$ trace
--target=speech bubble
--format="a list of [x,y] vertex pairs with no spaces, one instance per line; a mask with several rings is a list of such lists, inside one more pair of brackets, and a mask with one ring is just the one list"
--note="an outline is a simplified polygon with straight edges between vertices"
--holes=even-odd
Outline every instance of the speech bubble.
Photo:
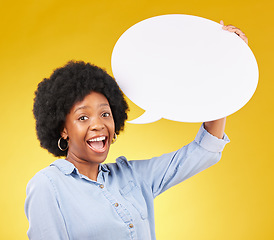
[[258,82],[258,68],[256,60],[248,45],[237,35],[222,29],[222,25],[207,19],[195,16],[179,14],[172,14],[149,18],[134,25],[124,32],[116,43],[112,53],[111,65],[114,76],[124,94],[133,102],[146,112],[138,118],[129,122],[131,123],[142,124],[154,122],[162,118],[182,122],[202,122],[214,120],[230,115],[240,109],[250,100],[256,89]]

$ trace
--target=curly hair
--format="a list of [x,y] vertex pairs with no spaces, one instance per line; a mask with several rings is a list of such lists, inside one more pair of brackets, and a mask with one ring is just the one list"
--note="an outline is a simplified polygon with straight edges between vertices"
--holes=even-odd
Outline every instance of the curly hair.
[[69,113],[74,104],[82,100],[93,91],[103,94],[108,100],[113,115],[115,126],[115,131],[118,136],[120,131],[124,129],[124,124],[127,118],[128,106],[123,94],[115,80],[102,69],[94,65],[80,61],[70,61],[63,67],[56,69],[49,78],[45,78],[42,82],[39,83],[35,95],[33,109],[34,116],[36,120],[36,126],[37,136],[41,146],[57,157],[67,155],[67,151],[62,151],[58,148],[57,143],[61,135],[67,114]]

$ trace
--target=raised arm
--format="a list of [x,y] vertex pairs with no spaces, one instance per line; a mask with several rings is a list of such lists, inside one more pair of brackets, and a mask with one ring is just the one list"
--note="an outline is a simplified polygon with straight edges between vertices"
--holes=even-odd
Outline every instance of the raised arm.
[[226,121],[226,118],[222,118],[217,120],[206,122],[204,124],[205,129],[211,134],[214,136],[215,136],[220,139],[222,139],[224,134],[225,125]]
[[[222,139],[224,134],[225,125],[226,121],[226,118],[222,118],[217,120],[206,122],[204,124],[205,129],[211,134],[217,137],[217,138]],[[223,25],[223,29],[228,31],[233,32],[236,34],[246,42],[246,44],[248,44],[248,40],[244,33],[238,28],[232,25],[224,25],[224,23],[221,19],[220,24]]]

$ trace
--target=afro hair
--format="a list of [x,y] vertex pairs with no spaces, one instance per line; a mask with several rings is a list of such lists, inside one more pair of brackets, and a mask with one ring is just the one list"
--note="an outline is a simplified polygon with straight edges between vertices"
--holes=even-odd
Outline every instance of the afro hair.
[[94,65],[80,61],[70,61],[63,67],[56,69],[49,78],[45,78],[42,82],[39,83],[35,94],[33,110],[34,116],[36,120],[36,126],[37,136],[40,142],[41,147],[46,149],[55,156],[66,156],[68,151],[61,151],[58,147],[57,143],[61,135],[67,114],[69,113],[74,104],[82,100],[93,91],[103,94],[108,100],[113,115],[115,126],[115,131],[117,135],[124,128],[124,124],[127,118],[128,105],[120,89],[115,80],[102,69]]

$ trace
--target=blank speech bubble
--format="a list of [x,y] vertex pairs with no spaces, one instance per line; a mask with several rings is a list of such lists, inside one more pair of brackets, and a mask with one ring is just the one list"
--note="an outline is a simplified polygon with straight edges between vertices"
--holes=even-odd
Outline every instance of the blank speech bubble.
[[183,122],[202,122],[214,120],[230,115],[240,109],[250,100],[256,89],[258,82],[258,68],[256,60],[248,45],[237,35],[222,29],[222,25],[207,19],[190,15],[172,14],[153,17],[137,23],[124,32],[117,42],[113,50],[111,62],[113,74],[121,89],[128,98],[146,112],[135,120],[129,122],[143,124],[156,121],[162,118]]

